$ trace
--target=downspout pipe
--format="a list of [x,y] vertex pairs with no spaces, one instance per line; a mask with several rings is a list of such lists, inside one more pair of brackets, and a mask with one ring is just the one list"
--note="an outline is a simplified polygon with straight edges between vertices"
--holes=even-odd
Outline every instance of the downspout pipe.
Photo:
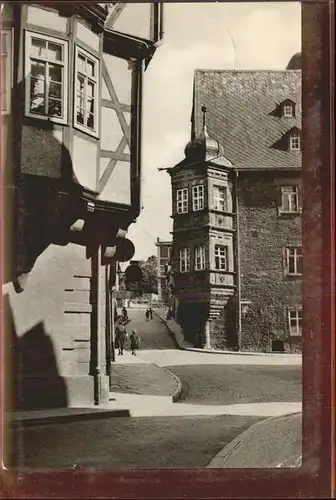
[[238,311],[237,318],[237,330],[238,346],[238,350],[241,351],[241,279],[240,256],[240,235],[239,212],[238,184],[239,173],[236,169],[235,174],[235,198],[236,220],[236,252],[237,256],[236,265],[237,287],[237,307]]

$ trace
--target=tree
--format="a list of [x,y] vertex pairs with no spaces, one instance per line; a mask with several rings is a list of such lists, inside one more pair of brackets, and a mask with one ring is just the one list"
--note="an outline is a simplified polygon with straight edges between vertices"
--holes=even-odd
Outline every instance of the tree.
[[156,256],[152,255],[147,260],[141,267],[143,274],[143,289],[144,293],[153,293],[158,294],[158,275],[157,270],[158,262]]

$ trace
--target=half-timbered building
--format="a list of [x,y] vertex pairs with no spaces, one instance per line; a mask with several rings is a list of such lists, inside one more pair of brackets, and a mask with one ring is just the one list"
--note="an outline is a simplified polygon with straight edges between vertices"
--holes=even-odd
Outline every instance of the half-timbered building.
[[59,2],[55,3],[23,4],[7,3],[1,7],[1,83],[2,161],[5,180],[6,217],[5,274],[4,285],[8,338],[7,367],[13,390],[10,404],[14,407],[31,407],[101,403],[108,400],[110,367],[111,305],[110,295],[116,261],[128,261],[134,253],[133,243],[125,237],[129,225],[135,222],[140,211],[142,90],[146,70],[162,37],[162,4],[112,3],[107,4]]

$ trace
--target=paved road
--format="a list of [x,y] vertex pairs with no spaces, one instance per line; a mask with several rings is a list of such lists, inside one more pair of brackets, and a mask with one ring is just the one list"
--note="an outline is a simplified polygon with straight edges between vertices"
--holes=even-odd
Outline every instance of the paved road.
[[170,366],[169,370],[179,377],[183,387],[182,400],[189,403],[218,405],[227,404],[265,402],[300,402],[302,398],[301,373],[300,367],[282,366],[263,366],[223,365],[204,365]]
[[128,309],[128,314],[131,320],[128,326],[129,331],[135,329],[140,337],[141,341],[141,350],[153,349],[157,350],[170,349],[175,349],[175,344],[168,331],[165,325],[159,321],[157,317],[153,314],[153,320],[146,322],[145,319],[145,309]]
[[238,435],[259,419],[255,417],[244,417],[218,416],[220,417],[136,418],[114,418],[106,420],[55,425],[49,425],[36,428],[28,428],[22,433],[14,433],[12,440],[13,448],[12,466],[46,469],[51,468],[73,468],[75,464],[80,467],[114,468],[168,468],[205,467],[218,452]]
[[[118,418],[96,421],[43,426],[13,432],[13,465],[18,464],[22,467],[45,468],[64,467],[137,468],[170,468],[205,467],[220,450],[253,423],[259,421],[260,417],[222,415],[218,416],[189,416]],[[174,349],[174,343],[164,325],[157,320],[144,322],[144,311],[130,310],[129,314],[132,320],[131,327],[136,329],[142,339],[142,343],[137,362],[142,359],[167,366],[180,378],[185,386],[183,403],[214,405],[263,401],[301,401],[301,366],[272,366],[264,356],[266,365],[255,365],[262,358],[208,354],[178,351]]]

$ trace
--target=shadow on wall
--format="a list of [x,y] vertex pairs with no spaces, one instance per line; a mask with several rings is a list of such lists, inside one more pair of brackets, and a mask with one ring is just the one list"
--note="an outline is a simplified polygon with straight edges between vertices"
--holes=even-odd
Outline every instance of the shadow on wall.
[[[72,168],[72,162],[68,151],[53,135],[53,127],[51,123],[44,123],[43,126],[29,127],[30,137],[23,140],[21,159],[21,167],[23,171],[16,180],[16,195],[13,201],[16,225],[14,233],[13,250],[16,257],[12,271],[13,283],[16,291],[20,292],[24,289],[25,281],[39,256],[47,249],[50,244],[66,245],[69,241],[69,228],[77,218],[79,213],[78,199],[79,199],[77,186],[71,182]],[[39,158],[36,152],[37,145],[43,149],[44,158]],[[58,150],[58,156],[54,155],[54,160],[48,164],[48,154],[55,154]]]
[[192,343],[195,348],[203,348],[205,344],[205,324],[209,314],[209,308],[208,304],[188,302],[187,303],[179,302],[177,314],[177,321],[180,325],[183,331],[185,341]]
[[5,344],[5,411],[9,411],[25,409],[41,409],[61,407],[66,407],[68,403],[67,389],[64,379],[59,375],[54,347],[50,338],[45,331],[43,321],[37,324],[21,336],[17,336],[8,293],[3,300]]
[[[25,102],[26,80],[22,80],[14,85],[12,97],[12,131],[8,136],[10,143],[7,148],[11,153],[5,161],[6,208],[6,213],[11,214],[11,218],[6,217],[5,234],[12,235],[6,246],[5,282],[13,281],[16,292],[20,293],[24,288],[30,272],[39,256],[52,244],[66,245],[69,241],[69,229],[81,211],[81,187],[76,181],[73,170],[73,163],[69,150],[64,142],[66,133],[62,126],[51,121],[26,116]],[[29,104],[31,113],[38,112],[40,108],[44,108],[44,102],[36,79]],[[14,46],[15,57],[18,57],[19,43]],[[57,117],[60,110],[52,109],[53,115]],[[14,78],[16,82],[18,77],[16,67]]]

